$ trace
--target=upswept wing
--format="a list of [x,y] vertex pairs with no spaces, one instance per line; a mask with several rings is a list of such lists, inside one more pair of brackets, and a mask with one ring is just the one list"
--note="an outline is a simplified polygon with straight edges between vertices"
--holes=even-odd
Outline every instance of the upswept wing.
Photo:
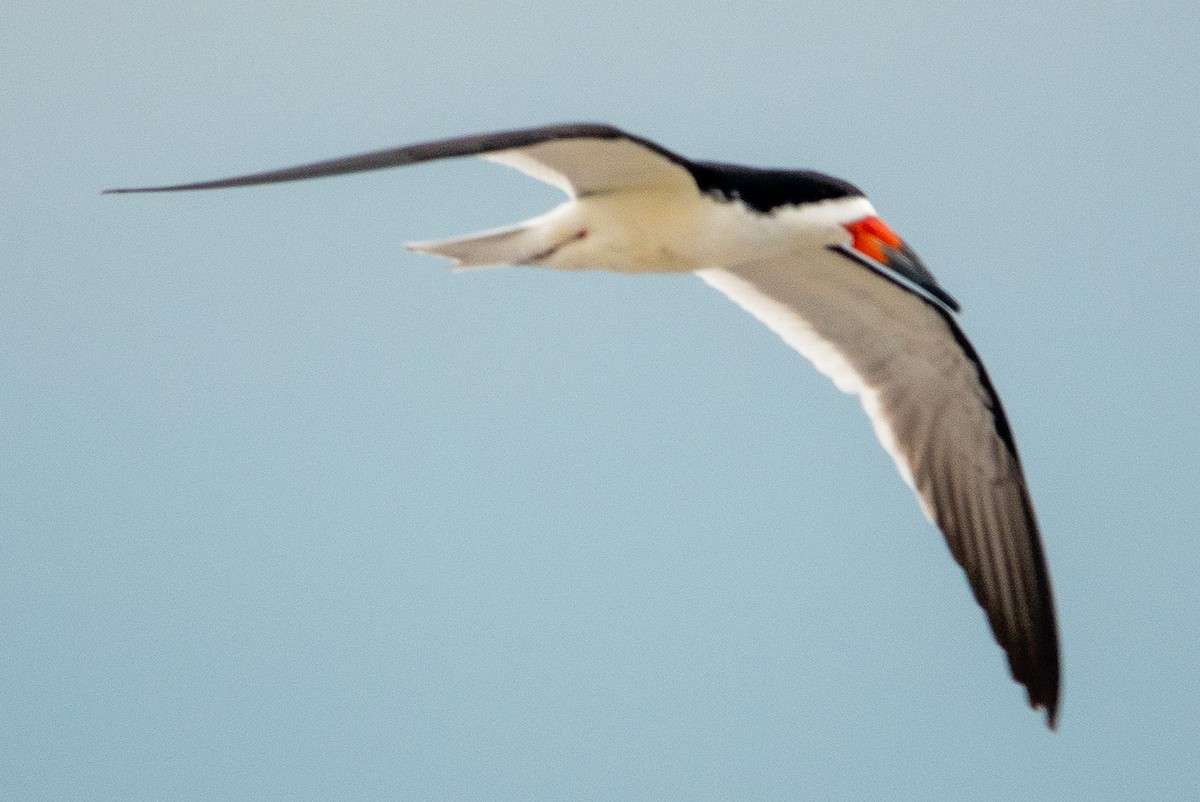
[[1014,679],[1026,686],[1031,706],[1045,708],[1051,728],[1055,724],[1059,691],[1059,655],[1052,594],[1037,527],[1016,449],[1002,407],[976,354],[947,311],[885,275],[862,268],[834,249],[793,254],[794,265],[772,260],[698,272],[703,279],[752,314],[813,363],[842,390],[859,396],[877,435],[907,483],[914,488],[925,514],[940,528],[1007,656]]
[[170,192],[260,185],[369,171],[456,157],[479,156],[520,170],[531,176],[557,187],[573,197],[626,188],[658,186],[697,189],[686,159],[648,141],[604,124],[569,124],[483,134],[433,141],[237,177],[157,187],[109,189],[105,193]]

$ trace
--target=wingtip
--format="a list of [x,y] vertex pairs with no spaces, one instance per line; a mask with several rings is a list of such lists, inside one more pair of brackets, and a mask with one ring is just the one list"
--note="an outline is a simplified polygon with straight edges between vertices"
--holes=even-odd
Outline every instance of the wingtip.
[[187,186],[171,186],[167,187],[148,187],[126,188],[113,188],[102,190],[100,195],[123,194],[152,193],[159,192],[166,192],[192,188]]
[[217,188],[218,182],[203,182],[196,184],[192,184],[148,187],[120,188],[105,189],[100,194],[104,195],[115,194],[130,194],[163,193],[201,189]]
[[1052,732],[1057,732],[1058,724],[1058,710],[1057,699],[1049,703],[1038,703],[1034,705],[1035,709],[1040,707],[1045,710],[1047,728]]
[[1059,700],[1056,692],[1054,697],[1048,703],[1044,705],[1046,713],[1046,720],[1048,728],[1053,732],[1057,731],[1059,710]]
[[1029,705],[1036,711],[1040,709],[1045,711],[1047,728],[1052,732],[1057,731],[1059,710],[1059,702],[1057,685],[1049,693],[1041,696],[1029,690]]

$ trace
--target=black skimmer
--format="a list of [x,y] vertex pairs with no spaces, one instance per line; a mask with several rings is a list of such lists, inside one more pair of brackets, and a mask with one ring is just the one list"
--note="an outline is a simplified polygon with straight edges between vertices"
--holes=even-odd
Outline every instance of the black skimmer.
[[517,169],[566,192],[569,200],[546,214],[513,226],[454,239],[409,244],[409,249],[446,256],[462,267],[508,264],[572,270],[599,269],[631,273],[695,273],[771,329],[847,393],[858,395],[880,441],[916,494],[924,514],[940,528],[1008,658],[1013,677],[1026,688],[1030,705],[1045,710],[1050,728],[1056,725],[1060,677],[1058,637],[1048,570],[1014,438],[999,399],[978,356],[954,319],[959,306],[857,188],[845,181],[812,171],[772,170],[689,160],[645,139],[602,124],[568,124],[440,140],[239,177],[169,186],[107,190],[111,193],[183,191],[267,184],[387,168],[452,157],[479,156]]

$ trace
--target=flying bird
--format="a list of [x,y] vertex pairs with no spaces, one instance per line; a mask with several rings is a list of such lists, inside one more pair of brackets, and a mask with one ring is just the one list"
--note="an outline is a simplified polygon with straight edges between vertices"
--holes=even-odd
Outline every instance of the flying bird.
[[567,124],[446,139],[232,178],[158,187],[111,189],[109,193],[162,192],[248,186],[367,171],[454,157],[477,156],[514,168],[562,190],[569,199],[550,212],[512,226],[453,239],[411,243],[409,249],[448,257],[461,267],[509,264],[569,270],[600,269],[626,273],[694,273],[770,328],[845,392],[858,396],[882,444],[917,497],[924,514],[939,527],[1007,657],[1013,678],[1025,686],[1031,707],[1045,709],[1049,727],[1056,726],[1060,681],[1058,636],[1048,570],[1012,430],[982,362],[954,319],[959,307],[912,250],[881,218],[863,192],[848,182],[813,171],[763,169],[687,159],[648,140],[604,124]]

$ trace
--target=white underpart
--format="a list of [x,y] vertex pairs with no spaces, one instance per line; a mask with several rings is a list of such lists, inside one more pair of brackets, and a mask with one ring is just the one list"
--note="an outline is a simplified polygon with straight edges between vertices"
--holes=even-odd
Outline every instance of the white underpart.
[[[599,191],[575,197],[539,217],[508,227],[446,240],[409,243],[408,249],[442,255],[454,260],[459,268],[505,264],[541,266],[566,270],[600,269],[628,273],[679,273],[727,265],[790,251],[799,246],[850,242],[850,236],[840,224],[876,213],[871,203],[863,197],[844,198],[798,207],[784,207],[770,214],[759,213],[736,201],[728,202],[699,194],[689,175],[686,187],[675,183],[675,165],[656,158],[656,163],[669,165],[658,175],[659,181],[613,191]],[[503,161],[559,186],[565,180],[519,152],[503,152]],[[604,185],[603,176],[588,175],[588,186]]]

